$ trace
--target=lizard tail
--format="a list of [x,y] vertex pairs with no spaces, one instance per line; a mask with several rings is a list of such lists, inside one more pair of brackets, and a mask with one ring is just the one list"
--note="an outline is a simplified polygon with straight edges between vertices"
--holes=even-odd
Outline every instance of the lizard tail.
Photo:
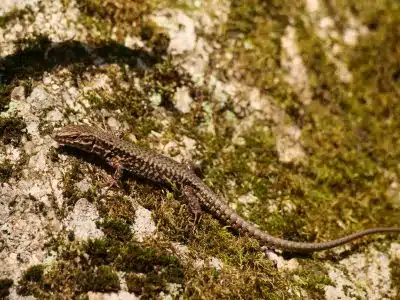
[[246,233],[260,240],[264,245],[268,247],[281,249],[289,252],[306,253],[320,251],[336,247],[353,241],[367,235],[382,233],[400,233],[400,228],[392,227],[379,227],[367,229],[336,239],[325,242],[310,243],[306,242],[299,242],[287,240],[275,237],[268,234],[258,228],[252,223],[244,219],[228,207],[229,212],[225,210],[227,213],[228,218],[232,223],[232,227],[233,227],[241,232]]
[[281,239],[271,236],[261,231],[261,232],[258,236],[260,240],[268,246],[269,244],[284,250],[292,252],[306,253],[311,252],[319,251],[329,249],[351,242],[364,236],[373,234],[382,233],[400,233],[400,228],[390,227],[379,227],[375,228],[372,228],[357,232],[343,237],[325,242],[314,243],[298,242]]
[[325,242],[316,243],[300,242],[292,241],[279,238],[272,236],[261,230],[253,223],[244,219],[228,206],[226,202],[209,189],[205,184],[199,181],[196,186],[200,196],[203,200],[204,205],[214,214],[232,227],[243,233],[249,234],[261,241],[261,243],[268,247],[284,250],[290,252],[306,253],[324,250],[339,246],[360,238],[364,236],[379,233],[400,233],[400,228],[396,227],[383,227],[371,228],[336,239]]

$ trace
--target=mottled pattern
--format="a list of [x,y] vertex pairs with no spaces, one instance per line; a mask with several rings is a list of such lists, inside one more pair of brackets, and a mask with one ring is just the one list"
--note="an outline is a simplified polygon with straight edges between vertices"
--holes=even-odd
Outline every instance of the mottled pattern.
[[305,243],[286,240],[274,237],[260,230],[252,223],[244,219],[228,206],[226,201],[217,195],[194,174],[192,170],[172,159],[148,149],[144,149],[126,141],[119,139],[111,133],[97,128],[86,125],[69,125],[56,132],[54,138],[61,145],[65,145],[77,148],[87,152],[96,154],[103,158],[112,166],[120,170],[126,170],[132,173],[151,180],[165,184],[177,184],[190,187],[202,206],[207,208],[214,215],[241,232],[255,237],[268,247],[281,249],[292,252],[310,252],[328,249],[344,244],[363,236],[375,233],[390,232],[400,232],[400,228],[388,228],[386,227],[369,229],[337,239],[326,242],[318,243]]

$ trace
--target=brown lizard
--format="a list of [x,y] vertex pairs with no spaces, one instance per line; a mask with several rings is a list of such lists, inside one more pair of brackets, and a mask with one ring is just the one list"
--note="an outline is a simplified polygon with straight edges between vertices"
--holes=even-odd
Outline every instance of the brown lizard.
[[191,170],[185,165],[177,162],[170,158],[148,149],[143,148],[118,138],[110,132],[86,125],[68,125],[57,131],[54,136],[55,140],[62,146],[70,146],[100,156],[111,166],[116,169],[119,176],[124,169],[136,175],[163,184],[177,184],[183,187],[184,194],[198,207],[202,206],[209,210],[212,214],[239,231],[250,235],[256,238],[265,246],[284,250],[290,252],[313,252],[327,249],[342,245],[369,234],[388,232],[395,232],[400,233],[400,228],[390,227],[381,227],[368,229],[330,241],[317,243],[297,242],[274,237],[262,231],[249,221],[245,220],[229,207],[226,201],[215,193]]

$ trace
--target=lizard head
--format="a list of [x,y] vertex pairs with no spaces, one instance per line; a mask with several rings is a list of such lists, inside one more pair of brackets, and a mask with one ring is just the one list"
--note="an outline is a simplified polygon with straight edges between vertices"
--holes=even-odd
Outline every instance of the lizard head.
[[88,125],[68,125],[58,130],[54,133],[53,138],[62,146],[71,146],[86,151],[90,151],[94,144],[96,139],[94,132],[95,128]]

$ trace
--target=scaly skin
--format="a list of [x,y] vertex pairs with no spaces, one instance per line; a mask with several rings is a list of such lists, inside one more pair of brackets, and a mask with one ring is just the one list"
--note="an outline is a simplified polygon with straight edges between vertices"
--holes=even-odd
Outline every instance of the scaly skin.
[[318,243],[305,243],[286,240],[274,237],[260,230],[252,223],[244,219],[228,206],[226,201],[215,193],[198,177],[186,166],[151,150],[142,148],[118,138],[111,133],[86,125],[68,125],[55,133],[54,138],[61,146],[70,146],[100,156],[109,164],[119,171],[126,170],[138,176],[164,184],[178,184],[184,187],[189,187],[191,191],[197,198],[201,205],[206,208],[214,215],[242,233],[246,233],[256,238],[263,244],[268,247],[280,249],[291,252],[300,252],[304,253],[324,250],[348,243],[363,236],[376,233],[391,232],[400,233],[400,228],[381,227],[369,229],[330,241]]

